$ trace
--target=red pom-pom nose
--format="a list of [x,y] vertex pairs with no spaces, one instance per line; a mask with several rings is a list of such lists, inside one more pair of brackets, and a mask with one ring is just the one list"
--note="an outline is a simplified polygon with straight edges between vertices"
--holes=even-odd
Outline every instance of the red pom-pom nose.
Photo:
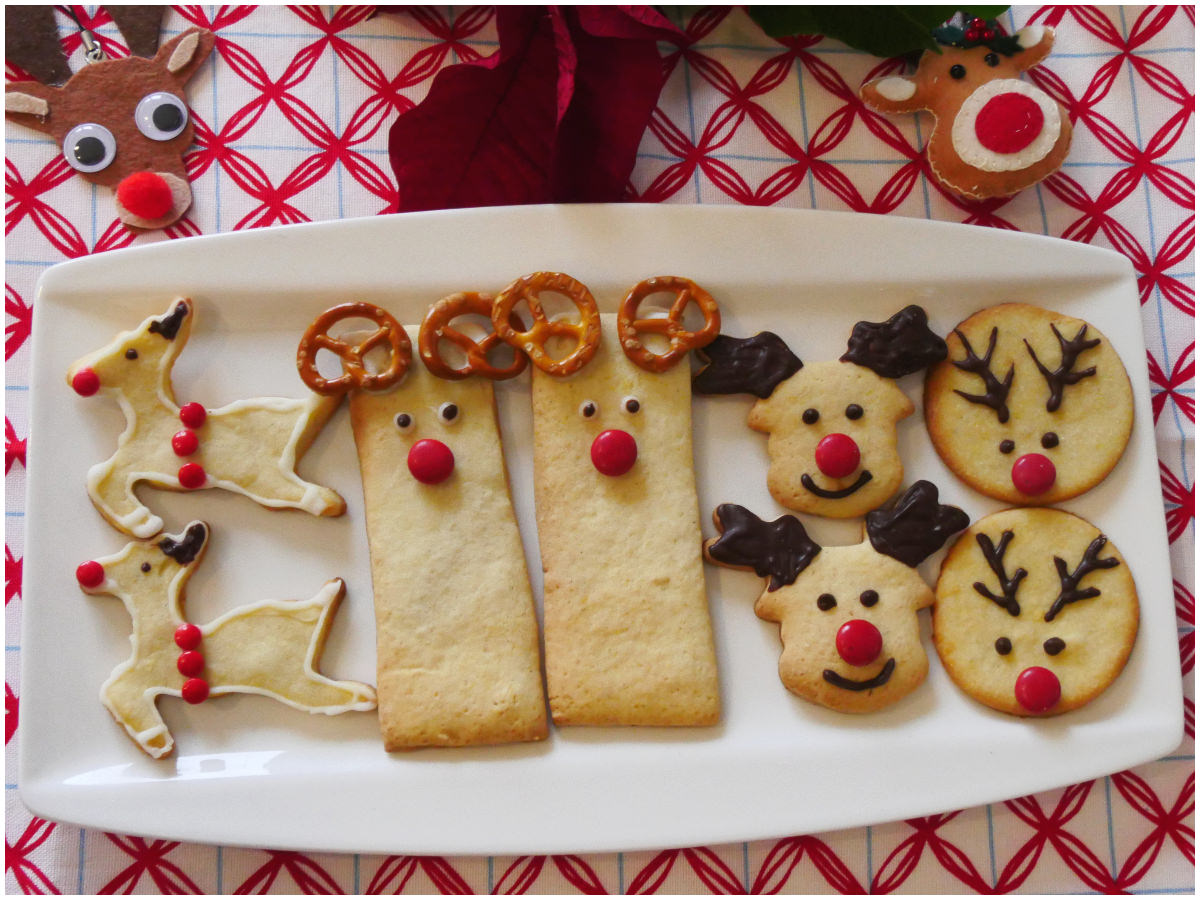
[[867,666],[876,659],[882,650],[882,635],[875,625],[863,619],[850,619],[837,630],[835,641],[838,654],[848,664],[854,666]]
[[76,577],[79,584],[85,588],[96,588],[104,582],[106,576],[103,567],[99,562],[93,561],[87,561],[76,568]]
[[591,459],[597,470],[603,474],[613,477],[623,475],[632,468],[637,458],[637,444],[633,436],[622,430],[611,429],[602,432],[595,438],[591,447]]
[[89,367],[85,367],[76,372],[71,381],[72,388],[81,396],[87,397],[95,394],[100,388],[100,380],[97,374]]
[[1014,463],[1011,472],[1012,481],[1017,490],[1028,496],[1032,496],[1044,493],[1052,487],[1056,478],[1056,469],[1053,462],[1047,457],[1038,453],[1031,453],[1020,456]]
[[1034,666],[1022,671],[1017,678],[1014,689],[1017,702],[1026,710],[1032,713],[1042,713],[1048,711],[1059,701],[1061,694],[1061,685],[1054,673],[1044,667]]
[[124,209],[136,216],[146,219],[158,219],[164,217],[171,211],[174,201],[171,189],[165,179],[153,172],[144,171],[131,174],[119,183],[116,190],[117,200]]
[[855,441],[847,435],[839,433],[832,433],[822,438],[817,445],[815,452],[815,462],[821,473],[831,478],[840,478],[850,475],[858,468],[860,460],[860,450]]
[[411,473],[417,480],[425,484],[437,484],[448,478],[453,471],[455,463],[453,453],[447,445],[435,439],[421,439],[412,445],[406,460]]

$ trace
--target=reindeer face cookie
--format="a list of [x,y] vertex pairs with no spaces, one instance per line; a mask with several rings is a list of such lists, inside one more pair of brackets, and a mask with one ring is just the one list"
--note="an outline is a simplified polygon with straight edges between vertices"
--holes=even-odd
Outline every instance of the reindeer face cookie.
[[959,478],[983,494],[1014,504],[1053,504],[1081,494],[1105,478],[1124,452],[1132,428],[1133,398],[1128,376],[1117,352],[1103,335],[1084,321],[1030,305],[1013,303],[984,309],[958,325],[947,339],[950,357],[928,372],[925,387],[925,418],[933,443],[943,460]]
[[721,536],[705,543],[705,555],[712,563],[752,569],[769,580],[755,605],[755,613],[763,620],[780,623],[783,648],[779,663],[780,678],[787,689],[805,699],[842,712],[870,712],[891,705],[914,690],[926,678],[928,663],[919,632],[917,612],[933,603],[933,593],[914,568],[950,536],[968,525],[967,515],[956,508],[937,503],[937,489],[929,482],[916,482],[889,511],[873,511],[866,520],[867,539],[857,545],[822,548],[810,539],[799,520],[789,515],[767,524],[739,505],[728,504],[718,507],[713,517]]
[[897,447],[897,423],[914,412],[913,405],[894,380],[945,358],[945,343],[928,329],[925,311],[911,305],[883,323],[858,322],[854,328],[846,353],[838,360],[804,365],[777,336],[768,331],[744,340],[721,336],[699,353],[708,363],[695,377],[694,388],[699,394],[750,393],[759,398],[747,417],[750,428],[768,434],[768,488],[775,499],[789,509],[832,518],[853,518],[883,505],[899,489],[904,471]]
[[1054,508],[1010,509],[985,517],[963,534],[946,556],[937,582],[933,624],[935,647],[950,677],[971,697],[997,710],[1021,716],[1055,715],[1083,706],[1107,688],[1124,668],[1138,630],[1139,606],[1135,583],[1121,554],[1093,525],[1074,515]]

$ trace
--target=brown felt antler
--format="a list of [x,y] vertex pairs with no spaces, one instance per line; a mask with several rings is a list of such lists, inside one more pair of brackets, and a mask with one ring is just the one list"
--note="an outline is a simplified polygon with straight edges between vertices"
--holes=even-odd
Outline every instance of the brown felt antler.
[[1067,604],[1099,596],[1101,592],[1099,588],[1093,587],[1079,589],[1078,585],[1082,579],[1095,570],[1111,568],[1120,564],[1117,557],[1099,558],[1099,553],[1107,542],[1105,535],[1100,535],[1089,544],[1080,562],[1073,572],[1068,573],[1066,562],[1058,556],[1054,557],[1055,566],[1059,575],[1061,587],[1059,595],[1044,616],[1046,622],[1052,621]]
[[1025,345],[1051,391],[1046,404],[1046,409],[1051,412],[1056,411],[1061,404],[1065,386],[1077,384],[1082,379],[1097,374],[1094,366],[1081,370],[1074,370],[1080,353],[1097,346],[1101,343],[1099,338],[1089,340],[1085,338],[1088,326],[1085,322],[1074,337],[1067,341],[1054,324],[1049,325],[1056,336],[1061,349],[1061,360],[1058,369],[1052,371],[1043,364],[1027,340]]
[[999,380],[990,367],[997,340],[998,329],[994,326],[989,337],[988,347],[983,357],[978,356],[964,334],[957,328],[953,331],[959,338],[967,354],[962,360],[952,360],[953,365],[963,371],[979,376],[983,381],[985,390],[983,394],[971,394],[955,388],[955,393],[972,403],[982,404],[995,410],[1000,423],[1006,423],[1010,417],[1007,405],[1007,397],[1013,381],[1015,367],[1011,365],[1003,381]]
[[994,544],[988,534],[980,533],[975,536],[989,566],[998,577],[1002,594],[997,595],[981,582],[974,582],[973,587],[978,593],[994,602],[1014,617],[1020,616],[1020,606],[1016,599],[1016,595],[1020,582],[1029,573],[1023,568],[1018,568],[1010,578],[1007,574],[1002,560],[1014,534],[1012,530],[1005,530],[1001,535],[998,545]]

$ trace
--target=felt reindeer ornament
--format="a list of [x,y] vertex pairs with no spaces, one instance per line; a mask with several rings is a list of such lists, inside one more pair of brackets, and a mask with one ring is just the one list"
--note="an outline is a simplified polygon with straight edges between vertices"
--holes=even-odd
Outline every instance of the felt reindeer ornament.
[[1060,167],[1069,150],[1072,127],[1067,111],[1042,90],[1018,76],[1044,60],[1050,52],[1055,33],[1049,26],[1031,25],[1011,36],[1003,34],[997,23],[974,19],[965,28],[951,24],[935,32],[941,52],[923,52],[913,76],[887,76],[867,82],[860,91],[864,103],[876,111],[895,114],[928,111],[936,120],[926,148],[931,171],[940,183],[959,195],[975,200],[1012,195],[1042,180]]
[[68,164],[86,181],[114,189],[118,219],[133,231],[165,228],[183,216],[193,201],[183,154],[193,142],[193,127],[185,96],[185,86],[214,48],[214,34],[201,28],[191,28],[156,49],[163,6],[113,7],[108,8],[135,55],[105,60],[102,49],[84,29],[85,43],[90,49],[89,62],[72,76],[58,39],[53,13],[49,7],[7,7],[6,56],[40,80],[11,82],[6,85],[5,117],[54,138]]

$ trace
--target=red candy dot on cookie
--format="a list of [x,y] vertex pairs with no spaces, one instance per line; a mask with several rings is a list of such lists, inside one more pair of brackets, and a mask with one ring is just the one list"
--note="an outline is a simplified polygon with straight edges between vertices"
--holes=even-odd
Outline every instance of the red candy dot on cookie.
[[612,477],[623,475],[633,467],[637,458],[637,444],[633,436],[623,430],[611,429],[601,432],[594,440],[591,447],[591,459],[596,469],[603,474]]
[[171,440],[173,450],[176,455],[181,456],[187,456],[195,453],[199,446],[199,440],[196,434],[189,429],[184,429],[174,434]]
[[193,677],[185,681],[181,690],[182,696],[185,701],[191,704],[197,704],[203,702],[209,696],[209,685],[203,678]]
[[202,487],[206,481],[206,474],[204,468],[200,465],[196,463],[187,463],[180,467],[177,477],[180,483],[184,488],[193,489]]
[[93,588],[97,587],[104,582],[106,576],[102,565],[95,561],[88,561],[78,566],[76,570],[76,577],[79,584],[86,588]]
[[191,650],[181,653],[177,659],[177,668],[180,673],[185,676],[197,676],[203,671],[205,662],[203,654],[195,650]]
[[1011,476],[1014,487],[1023,494],[1030,496],[1042,494],[1052,487],[1056,478],[1056,469],[1053,462],[1043,454],[1031,453],[1022,455],[1014,462],[1011,472]]
[[406,460],[412,476],[424,484],[436,484],[445,480],[452,474],[455,462],[453,453],[447,445],[435,439],[422,439],[413,444]]
[[116,191],[118,203],[132,214],[147,219],[159,219],[171,211],[174,201],[170,187],[165,179],[153,172],[143,171],[133,173],[120,182]]
[[184,623],[176,628],[174,635],[174,641],[179,648],[183,650],[193,650],[198,647],[202,639],[202,634],[200,629],[197,625],[190,623]]
[[874,661],[882,650],[882,635],[875,625],[863,619],[852,619],[841,625],[836,634],[835,643],[838,654],[848,664],[854,666],[865,666]]
[[201,427],[206,420],[207,413],[203,405],[196,402],[190,402],[181,407],[179,417],[182,423],[189,428],[194,429]]
[[992,97],[979,112],[975,121],[976,136],[982,146],[995,153],[1007,154],[1019,152],[1031,144],[1042,131],[1044,124],[1044,114],[1036,101],[1024,94],[1013,92],[1005,92]]
[[91,368],[83,368],[73,376],[71,384],[72,388],[81,396],[87,397],[95,394],[100,389],[100,382],[99,378]]
[[821,473],[831,478],[840,478],[852,474],[858,467],[861,459],[859,447],[851,437],[840,433],[833,433],[822,438],[815,450],[815,462]]
[[1061,686],[1058,678],[1050,670],[1043,667],[1035,666],[1023,670],[1017,678],[1014,689],[1017,702],[1026,710],[1033,713],[1041,713],[1049,710],[1057,703],[1061,695]]

